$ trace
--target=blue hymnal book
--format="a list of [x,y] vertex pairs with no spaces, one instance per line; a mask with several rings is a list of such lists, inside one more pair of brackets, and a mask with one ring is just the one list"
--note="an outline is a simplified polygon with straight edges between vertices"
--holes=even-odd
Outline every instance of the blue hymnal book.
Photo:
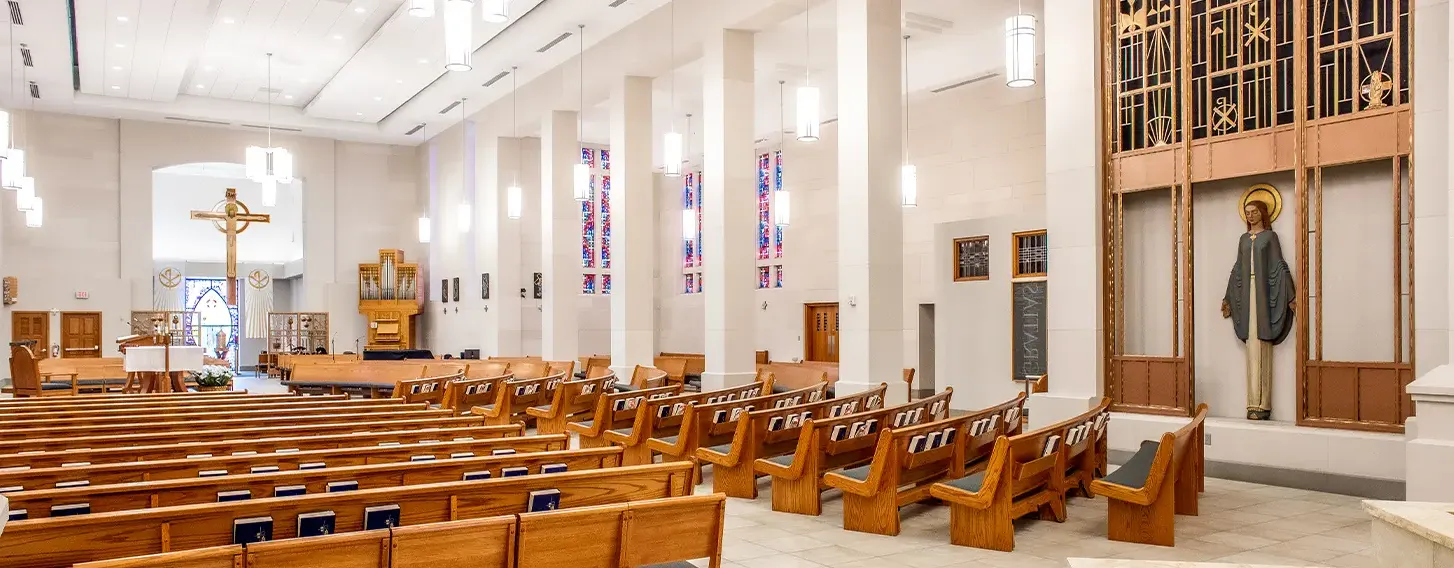
[[303,485],[293,485],[289,486],[281,486],[275,487],[274,493],[274,497],[288,497],[308,494],[307,493],[307,488]]
[[329,492],[354,491],[359,489],[359,485],[357,481],[338,481],[336,482],[329,482],[326,487],[328,493]]
[[364,511],[364,530],[375,530],[396,527],[400,525],[400,507],[396,504],[367,507]]
[[528,468],[523,466],[519,466],[517,467],[507,467],[501,469],[502,477],[507,477],[524,476],[528,475]]
[[533,491],[529,493],[528,512],[534,512],[556,510],[560,508],[561,495],[559,489],[546,489],[542,490]]
[[57,517],[81,515],[86,515],[90,514],[90,503],[79,503],[64,505],[52,506],[50,513],[52,517]]
[[567,465],[562,463],[555,463],[551,464],[543,464],[540,468],[540,474],[548,474],[566,472],[568,469]]
[[335,525],[335,514],[332,510],[301,514],[297,517],[297,537],[303,537],[328,535],[334,533]]
[[28,520],[28,511],[25,509],[14,509],[9,512],[8,521],[13,521]]
[[273,524],[273,517],[255,517],[234,520],[233,539],[233,544],[248,544],[272,540]]
[[487,471],[479,471],[477,472],[467,472],[463,474],[463,480],[466,481],[487,479],[491,479],[491,472]]
[[250,490],[236,490],[234,491],[223,491],[217,493],[217,503],[225,502],[249,500],[251,498],[251,494]]
[[224,476],[228,475],[227,470],[205,470],[203,471],[199,471],[199,477],[207,477]]
[[250,473],[254,474],[258,474],[273,473],[280,471],[280,468],[277,466],[255,466],[250,469]]
[[326,467],[326,463],[322,462],[313,462],[309,463],[300,463],[298,469],[301,470],[322,469]]
[[511,455],[516,454],[516,451],[513,449],[496,449],[492,451],[491,455]]

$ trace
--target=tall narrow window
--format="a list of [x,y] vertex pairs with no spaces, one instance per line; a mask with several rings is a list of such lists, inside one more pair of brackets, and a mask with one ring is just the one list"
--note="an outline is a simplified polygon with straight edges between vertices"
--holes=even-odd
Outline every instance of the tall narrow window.
[[757,259],[762,260],[770,259],[770,228],[772,224],[770,215],[771,197],[771,163],[769,154],[763,154],[759,156],[758,171],[758,186],[757,190],[758,212],[758,233],[757,242],[758,246]]
[[[600,247],[600,262],[602,270],[611,268],[611,211],[610,206],[611,184],[611,177],[608,172],[601,176],[601,189],[599,198],[601,238]],[[608,163],[608,154],[607,150],[602,150],[602,164]]]
[[581,159],[590,172],[588,178],[589,197],[581,203],[582,259],[583,275],[589,275],[594,285],[585,286],[583,281],[582,294],[609,294],[609,271],[612,266],[612,221],[610,199],[611,195],[610,154],[609,149],[582,148]]
[[[780,150],[775,153],[775,167],[774,190],[772,195],[776,195],[783,190],[783,152]],[[773,211],[774,219],[774,235],[775,257],[780,259],[783,255],[783,226],[777,222],[780,211]],[[781,287],[779,279],[779,285],[775,287]]]
[[[592,173],[590,185],[591,198],[582,202],[582,268],[595,268],[595,210],[593,200],[596,193],[595,188],[595,177]],[[588,167],[595,169],[595,150],[590,148],[582,148],[582,160]]]

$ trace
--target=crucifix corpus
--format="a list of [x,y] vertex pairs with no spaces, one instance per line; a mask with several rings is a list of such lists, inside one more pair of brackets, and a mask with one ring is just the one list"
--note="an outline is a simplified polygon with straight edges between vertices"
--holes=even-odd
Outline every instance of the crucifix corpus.
[[210,220],[218,230],[226,235],[227,304],[236,307],[238,298],[236,245],[237,235],[246,230],[252,222],[267,223],[271,220],[268,214],[252,214],[245,204],[237,200],[235,188],[226,188],[225,199],[208,211],[190,211],[190,218],[194,220]]

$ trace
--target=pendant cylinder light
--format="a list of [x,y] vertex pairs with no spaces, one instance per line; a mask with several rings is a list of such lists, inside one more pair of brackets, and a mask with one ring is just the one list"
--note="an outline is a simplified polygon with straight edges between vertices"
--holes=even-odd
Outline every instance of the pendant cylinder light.
[[[575,164],[573,170],[573,197],[578,202],[583,202],[591,200],[590,183],[590,166],[584,162],[582,156],[582,161]],[[580,105],[578,116],[578,141],[582,141],[584,137],[583,127],[584,115],[586,110],[584,100],[584,25],[578,25],[579,35],[578,39],[580,48],[578,62]]]
[[809,86],[797,88],[797,101],[796,118],[797,140],[801,142],[814,142],[820,139],[821,122],[819,105],[820,101],[820,92],[818,88]]
[[419,217],[418,222],[418,242],[422,244],[430,243],[432,230],[430,218],[427,215]]
[[409,0],[408,14],[411,16],[425,18],[433,17],[435,11],[434,4],[435,0]]
[[690,241],[696,237],[696,214],[694,209],[689,207],[682,210],[682,239],[685,241]]
[[789,190],[784,189],[777,191],[775,195],[774,208],[776,219],[776,225],[785,227],[790,225],[791,217],[791,202]]
[[460,72],[472,70],[472,40],[472,16],[473,0],[444,0],[445,52],[446,70]]
[[523,159],[523,152],[518,132],[518,116],[517,112],[518,94],[518,66],[512,66],[511,72],[512,84],[511,102],[512,106],[512,137],[515,141],[517,162],[514,174],[514,179],[506,192],[506,212],[508,219],[519,220],[523,214],[523,191],[518,182],[518,178],[520,173]]
[[30,228],[41,228],[43,221],[43,198],[35,197],[32,204],[32,208],[26,212],[26,226]]
[[590,170],[588,165],[584,163],[576,163],[573,169],[573,178],[574,197],[576,201],[581,202],[589,201],[591,199],[590,188]]
[[2,162],[0,162],[0,184],[4,189],[15,190],[20,190],[20,180],[25,176],[26,164],[25,151],[18,149],[11,149],[7,158]]
[[523,190],[519,185],[513,184],[507,188],[506,200],[507,216],[511,219],[521,219],[523,211]]
[[34,179],[30,177],[21,177],[17,182],[19,186],[17,201],[17,207],[19,211],[27,212],[33,209],[34,203],[37,198]]
[[908,43],[910,36],[905,34],[903,49],[903,131],[903,158],[901,176],[901,207],[910,208],[917,206],[917,167],[911,163],[910,153],[909,86],[909,70]]
[[[268,118],[266,147],[250,146],[245,149],[245,170],[247,178],[263,185],[262,206],[271,207],[276,205],[277,184],[284,184],[293,182],[293,156],[285,149],[273,146],[271,142],[271,110],[272,94],[267,100]],[[271,61],[273,54],[268,52],[267,89],[271,94]]]
[[1006,85],[1013,88],[1030,87],[1036,85],[1035,69],[1036,31],[1037,22],[1035,16],[1021,13],[1006,19],[1005,28],[1006,62]]
[[664,175],[668,177],[680,177],[682,173],[683,151],[683,138],[682,134],[673,130],[665,135],[664,142],[663,161],[664,159],[663,169]]
[[261,181],[261,193],[263,206],[270,207],[275,206],[277,201],[277,182],[270,178]]
[[508,19],[508,0],[483,0],[483,20],[490,23],[505,23]]

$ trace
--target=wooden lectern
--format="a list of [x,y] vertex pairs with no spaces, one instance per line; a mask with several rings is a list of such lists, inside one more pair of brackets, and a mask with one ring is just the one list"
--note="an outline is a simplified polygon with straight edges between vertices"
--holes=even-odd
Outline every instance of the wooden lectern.
[[186,391],[182,372],[172,372],[170,363],[171,339],[170,334],[141,335],[141,334],[120,337],[116,339],[119,351],[125,354],[129,347],[162,347],[164,354],[164,370],[160,372],[147,371],[135,372],[128,370],[126,382],[122,390],[123,393],[182,392]]

